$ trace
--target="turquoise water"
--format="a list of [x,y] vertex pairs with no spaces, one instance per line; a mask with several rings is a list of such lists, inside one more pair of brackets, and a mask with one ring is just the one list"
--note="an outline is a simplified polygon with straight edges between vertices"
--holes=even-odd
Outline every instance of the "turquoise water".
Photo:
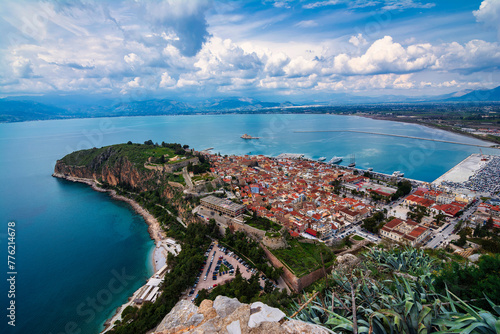
[[[51,177],[56,159],[75,150],[132,141],[179,142],[200,150],[210,147],[223,154],[263,154],[275,156],[281,153],[302,153],[311,158],[339,156],[345,157],[343,164],[349,163],[348,155],[355,154],[358,168],[374,167],[374,171],[389,173],[398,170],[405,172],[407,177],[431,182],[470,154],[479,152],[478,148],[451,144],[351,133],[294,133],[293,130],[356,130],[389,133],[470,143],[482,143],[478,140],[410,124],[372,120],[358,117],[325,115],[224,115],[220,116],[177,116],[88,119],[0,124],[0,243],[4,276],[6,271],[7,221],[15,221],[17,225],[17,281],[16,290],[17,316],[15,329],[7,326],[5,314],[1,314],[0,333],[97,333],[103,322],[143,283],[151,272],[150,253],[153,244],[147,233],[147,227],[142,218],[134,213],[125,203],[111,200],[106,194],[94,192],[87,186],[56,179]],[[2,300],[1,310],[5,310],[7,289],[6,280],[2,278],[0,285]],[[243,140],[239,138],[244,132],[262,138],[258,140]],[[499,153],[495,150],[482,149],[486,153]]]

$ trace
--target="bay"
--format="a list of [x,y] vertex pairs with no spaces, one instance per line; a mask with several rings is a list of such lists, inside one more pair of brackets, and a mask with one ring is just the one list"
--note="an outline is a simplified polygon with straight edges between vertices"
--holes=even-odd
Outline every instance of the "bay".
[[[262,154],[273,156],[283,153],[301,153],[310,158],[344,156],[343,166],[348,164],[350,155],[354,154],[358,168],[372,167],[375,171],[389,174],[397,170],[404,172],[406,177],[431,182],[472,153],[480,153],[477,147],[376,135],[342,132],[298,133],[293,131],[320,130],[352,130],[403,135],[484,145],[480,140],[412,124],[374,120],[355,116],[246,114],[242,115],[132,117],[62,120],[35,122],[0,124],[0,252],[6,269],[7,249],[7,222],[16,222],[16,328],[9,327],[2,313],[1,333],[67,333],[71,332],[98,333],[103,323],[152,273],[150,254],[153,244],[148,234],[145,222],[124,203],[112,200],[105,194],[95,192],[87,186],[56,179],[51,176],[56,160],[75,150],[133,141],[176,142],[189,145],[200,151],[213,146],[213,152],[224,154]],[[6,271],[0,285],[3,313],[7,302]],[[239,137],[244,133],[261,138],[257,140],[244,140]],[[498,150],[483,149],[484,153],[498,154]]]

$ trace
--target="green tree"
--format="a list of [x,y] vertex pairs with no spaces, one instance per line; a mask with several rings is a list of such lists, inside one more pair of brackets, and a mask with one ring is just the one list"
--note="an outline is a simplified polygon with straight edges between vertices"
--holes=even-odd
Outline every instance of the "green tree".
[[472,303],[482,307],[488,308],[488,303],[483,299],[485,294],[496,304],[500,303],[500,254],[493,255],[482,255],[476,265],[462,265],[456,262],[447,263],[436,277],[435,287],[444,294],[446,287],[457,296],[464,300],[481,299]]

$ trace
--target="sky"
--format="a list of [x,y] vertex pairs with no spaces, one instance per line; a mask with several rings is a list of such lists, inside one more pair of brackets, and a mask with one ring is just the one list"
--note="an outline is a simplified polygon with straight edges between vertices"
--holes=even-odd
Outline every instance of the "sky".
[[500,85],[500,0],[445,0],[441,1],[413,0],[265,0],[257,1],[219,0],[127,0],[123,1],[75,0],[1,0],[0,8],[0,96],[67,94],[118,97],[168,98],[187,101],[229,97],[256,98],[265,101],[327,101],[333,94],[350,94],[367,96],[398,95],[412,96],[445,94],[468,89],[489,89]]

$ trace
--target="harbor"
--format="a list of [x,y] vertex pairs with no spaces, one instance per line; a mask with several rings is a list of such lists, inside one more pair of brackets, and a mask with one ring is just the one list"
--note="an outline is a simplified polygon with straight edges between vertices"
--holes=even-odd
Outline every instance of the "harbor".
[[472,154],[436,180],[431,183],[437,186],[450,188],[472,193],[481,194],[487,196],[500,192],[500,156],[492,155]]
[[444,181],[444,183],[449,182],[459,183],[467,181],[482,167],[488,163],[478,154],[472,154],[466,158],[447,172],[431,183],[435,185],[441,185]]

